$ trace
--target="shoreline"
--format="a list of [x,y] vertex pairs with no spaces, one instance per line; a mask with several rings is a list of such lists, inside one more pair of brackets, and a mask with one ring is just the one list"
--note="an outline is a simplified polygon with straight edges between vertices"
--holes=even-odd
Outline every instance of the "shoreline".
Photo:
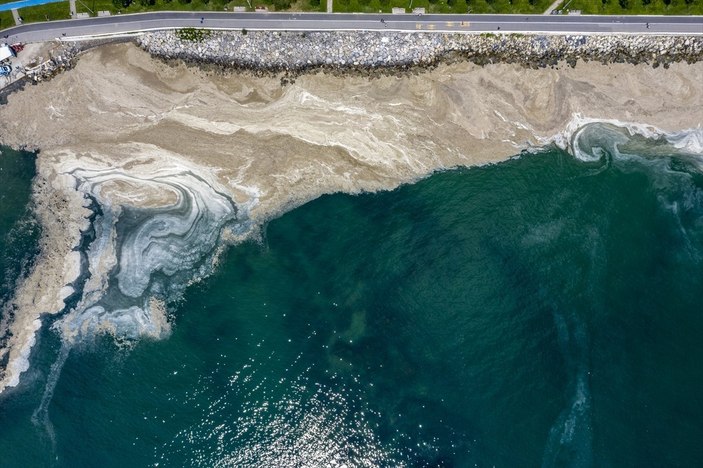
[[75,42],[63,42],[58,52],[49,57],[44,66],[27,73],[26,77],[0,89],[0,105],[7,103],[7,96],[21,89],[29,82],[35,83],[47,80],[73,67],[84,52],[111,44],[134,43],[152,56],[169,64],[183,63],[216,73],[249,73],[255,76],[280,76],[282,86],[304,74],[327,73],[338,76],[357,75],[372,78],[381,76],[424,73],[443,65],[466,62],[482,66],[494,64],[516,64],[529,69],[553,68],[561,66],[575,67],[578,62],[607,64],[624,63],[668,68],[672,64],[682,62],[692,64],[703,60],[703,36],[589,34],[585,35],[493,33],[470,34],[433,32],[346,31],[333,32],[228,31],[203,29],[204,35],[196,41],[181,38],[176,30],[146,32],[134,37],[104,38]]
[[[86,51],[70,70],[9,96],[7,105],[0,106],[0,141],[9,146],[39,148],[34,192],[38,218],[46,229],[33,271],[16,291],[12,341],[0,354],[9,360],[0,388],[18,382],[40,316],[63,313],[57,329],[68,343],[106,330],[117,335],[161,337],[168,333],[167,306],[180,289],[210,274],[223,247],[255,233],[263,222],[324,194],[373,192],[392,189],[446,169],[496,163],[558,139],[576,118],[638,122],[667,134],[703,126],[703,108],[696,104],[703,99],[703,63],[674,63],[666,70],[644,65],[587,63],[534,69],[516,63],[481,66],[464,61],[442,63],[421,74],[379,74],[372,80],[360,74],[305,73],[283,87],[278,76],[231,72],[217,75],[176,61],[168,65],[132,44],[116,44]],[[64,312],[65,289],[89,271],[90,276],[74,309]],[[88,253],[87,271],[82,271],[76,250],[84,232],[92,226],[98,234]],[[145,247],[164,235],[166,229],[187,255]],[[167,287],[152,291],[147,278],[164,268],[174,272]],[[135,270],[140,282],[129,287],[117,284],[113,272]],[[136,225],[119,225],[124,210],[141,214]],[[194,251],[205,267],[196,271],[184,260]],[[101,214],[91,221],[93,200]]]

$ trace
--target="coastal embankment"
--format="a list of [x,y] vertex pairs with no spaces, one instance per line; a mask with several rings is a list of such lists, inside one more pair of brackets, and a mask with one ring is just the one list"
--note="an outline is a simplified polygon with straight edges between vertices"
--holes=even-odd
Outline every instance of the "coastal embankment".
[[[225,246],[256,235],[265,221],[326,193],[355,193],[390,190],[441,170],[499,162],[554,142],[569,142],[583,122],[640,123],[637,132],[658,137],[675,134],[685,151],[699,137],[703,118],[703,67],[701,38],[456,36],[422,34],[338,33],[212,33],[199,42],[183,41],[172,32],[145,33],[138,43],[103,46],[84,52],[70,70],[10,95],[0,110],[0,144],[39,149],[33,199],[36,215],[42,226],[41,250],[30,273],[19,281],[13,301],[2,306],[0,390],[17,384],[28,367],[37,329],[52,323],[68,347],[103,331],[130,338],[167,336],[170,328],[169,308],[187,286],[210,274]],[[435,65],[423,73],[366,73],[382,66],[388,70]],[[278,71],[308,71],[282,87]],[[567,67],[566,61],[575,56],[584,60]],[[268,73],[236,72],[239,67]],[[181,59],[210,66],[187,66]],[[341,73],[356,68],[364,73]],[[464,40],[473,49],[461,49]]]
[[703,59],[703,37],[696,36],[578,35],[467,34],[378,32],[320,32],[210,31],[197,36],[197,41],[185,39],[183,35],[173,31],[148,32],[138,37],[138,44],[154,56],[169,59],[178,59],[197,64],[214,64],[226,68],[281,72],[298,72],[309,69],[372,71],[387,68],[426,67],[444,61],[464,60],[477,64],[502,63],[517,64],[531,68],[544,68],[564,63],[574,66],[578,60],[612,63],[650,64],[655,67],[678,62],[693,63]]

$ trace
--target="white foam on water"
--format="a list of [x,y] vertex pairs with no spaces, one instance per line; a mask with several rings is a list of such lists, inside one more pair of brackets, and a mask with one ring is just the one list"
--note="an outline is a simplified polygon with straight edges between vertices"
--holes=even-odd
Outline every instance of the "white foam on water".
[[622,140],[610,142],[609,147],[616,150],[618,143],[624,143],[628,141],[626,135],[632,136],[636,135],[653,140],[665,140],[670,144],[672,149],[685,154],[703,156],[703,131],[701,127],[686,129],[675,132],[667,132],[654,126],[642,123],[622,121],[615,119],[604,119],[585,117],[578,113],[575,113],[562,131],[557,134],[547,138],[538,138],[539,143],[546,145],[554,144],[559,148],[568,152],[578,159],[587,162],[595,162],[605,155],[603,146],[583,147],[578,138],[592,125],[608,125],[625,131]]
[[6,387],[16,387],[19,383],[21,374],[29,369],[30,366],[29,359],[32,349],[36,342],[36,334],[42,325],[41,320],[37,319],[32,321],[28,331],[29,331],[29,338],[23,345],[17,358],[9,361],[6,371],[9,377],[6,383]]
[[573,373],[570,384],[573,388],[573,395],[550,429],[544,450],[542,462],[542,467],[547,468],[561,466],[568,466],[587,467],[592,465],[591,397],[588,376],[587,340],[585,326],[575,314],[563,314],[555,311],[553,315],[560,347],[568,368],[568,372]]
[[677,132],[666,134],[667,140],[676,148],[689,153],[698,154],[703,154],[703,128],[699,127],[687,131]]
[[[80,169],[72,171],[80,189],[97,201],[103,213],[96,222],[96,240],[91,244],[88,260],[92,281],[87,285],[79,305],[59,324],[65,336],[70,339],[99,332],[108,332],[131,338],[146,336],[157,338],[168,332],[168,327],[163,327],[164,319],[149,307],[150,300],[155,294],[168,296],[170,291],[181,291],[195,278],[206,276],[210,271],[207,264],[199,264],[215,251],[223,226],[235,218],[236,210],[231,200],[187,168],[174,166],[164,168],[147,177],[116,170]],[[120,195],[116,204],[114,190],[105,190],[103,184],[108,182],[114,185],[116,181],[124,182],[129,187],[148,185],[176,201],[160,202],[155,208],[142,208],[131,205]],[[115,295],[117,291],[127,299],[124,307],[118,302],[111,306],[107,294]],[[132,217],[134,225],[127,225],[117,234],[123,219]],[[161,281],[154,283],[156,273]]]
[[[85,253],[89,276],[83,285],[78,303],[51,326],[61,336],[62,346],[56,361],[51,368],[41,402],[33,416],[33,422],[45,428],[53,444],[53,430],[48,413],[48,407],[65,361],[73,346],[86,340],[105,334],[128,339],[150,338],[159,339],[167,337],[170,331],[166,301],[177,299],[187,286],[211,273],[222,243],[221,234],[227,225],[240,219],[246,224],[246,210],[239,212],[224,190],[210,180],[206,171],[193,172],[193,168],[171,163],[159,165],[157,169],[137,174],[121,168],[72,167],[66,172],[75,177],[75,189],[95,201],[100,210],[93,220],[94,237]],[[11,362],[9,368],[12,373],[11,385],[17,385],[20,374],[29,368],[29,355],[35,340],[33,333],[32,339],[24,344],[20,358]],[[66,286],[61,293],[67,295],[77,288]],[[81,262],[77,251],[71,258],[72,263]],[[35,333],[42,325],[37,319],[32,325]],[[157,198],[148,200],[149,193]],[[78,158],[74,164],[82,164]]]
[[56,360],[52,365],[49,372],[43,394],[39,405],[32,415],[31,419],[34,424],[43,428],[46,432],[50,440],[52,447],[52,451],[56,453],[56,439],[54,429],[49,417],[48,409],[62,370],[65,363],[70,353],[71,348],[67,343],[63,343]]
[[170,330],[166,317],[160,316],[164,311],[154,310],[150,306],[145,305],[141,306],[132,306],[128,308],[107,310],[101,306],[93,306],[80,313],[72,314],[68,320],[61,322],[61,329],[70,336],[79,336],[83,337],[92,336],[103,333],[108,333],[112,335],[132,339],[136,339],[147,336],[156,339],[163,338],[169,334]]

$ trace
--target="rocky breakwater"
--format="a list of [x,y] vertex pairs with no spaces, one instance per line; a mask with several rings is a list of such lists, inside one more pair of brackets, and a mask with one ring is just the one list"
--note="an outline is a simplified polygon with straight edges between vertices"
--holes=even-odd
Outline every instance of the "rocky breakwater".
[[350,69],[356,68],[397,67],[434,63],[446,50],[446,41],[442,35],[420,33],[416,34],[362,32],[295,32],[270,32],[266,31],[244,32],[237,31],[225,32],[211,32],[199,41],[182,40],[176,31],[160,31],[141,35],[138,40],[139,45],[154,56],[167,59],[180,59],[192,63],[210,63],[232,68],[271,71],[293,71],[311,68]]
[[24,70],[26,77],[36,83],[51,78],[57,74],[73,67],[75,63],[75,58],[79,50],[76,44],[67,43],[51,52],[47,60],[33,63]]
[[347,70],[351,69],[406,68],[431,65],[442,61],[467,60],[481,65],[491,63],[515,63],[532,68],[543,68],[564,62],[574,66],[579,59],[604,63],[648,63],[656,67],[682,61],[692,63],[703,59],[703,38],[694,36],[635,36],[631,35],[575,36],[469,34],[374,32],[321,32],[209,31],[198,36],[198,40],[188,40],[176,31],[159,31],[144,34],[138,38],[139,45],[154,56],[166,59],[180,59],[190,63],[213,64],[227,68],[277,72],[284,71],[292,72],[310,69]]

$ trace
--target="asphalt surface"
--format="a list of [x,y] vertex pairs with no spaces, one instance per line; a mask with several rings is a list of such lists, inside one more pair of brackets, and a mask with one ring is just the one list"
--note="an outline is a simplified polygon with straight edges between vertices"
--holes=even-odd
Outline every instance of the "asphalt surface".
[[328,31],[335,30],[445,31],[454,32],[547,33],[598,34],[613,33],[703,35],[703,16],[622,16],[558,15],[426,15],[291,13],[176,12],[153,12],[147,13],[27,24],[0,31],[6,42],[34,42],[84,36],[111,34],[124,34],[138,31],[190,27],[203,27],[213,29],[286,30]]

